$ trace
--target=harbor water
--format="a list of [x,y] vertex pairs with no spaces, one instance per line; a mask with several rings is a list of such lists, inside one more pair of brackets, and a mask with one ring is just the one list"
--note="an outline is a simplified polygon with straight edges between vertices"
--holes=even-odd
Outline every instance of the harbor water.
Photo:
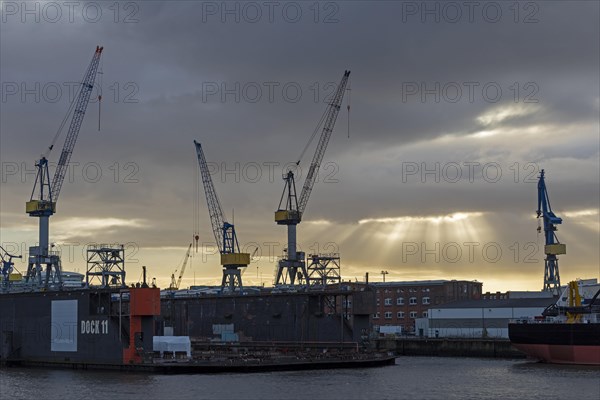
[[167,375],[35,368],[9,368],[0,370],[0,399],[60,399],[64,400],[95,399],[170,399],[308,399],[312,400],[323,399],[505,399],[600,399],[600,368],[596,367],[549,365],[523,360],[421,357],[399,357],[394,366],[366,369],[324,370],[244,374]]

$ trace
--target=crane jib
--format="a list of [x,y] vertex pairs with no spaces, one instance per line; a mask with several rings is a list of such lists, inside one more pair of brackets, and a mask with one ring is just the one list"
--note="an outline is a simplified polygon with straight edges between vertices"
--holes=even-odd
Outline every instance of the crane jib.
[[332,133],[339,113],[349,77],[350,71],[345,71],[344,75],[336,91],[332,101],[328,106],[326,113],[325,122],[312,162],[300,195],[299,206],[300,213],[303,214],[304,212],[313,187],[316,180],[316,175],[319,169],[325,152]]
[[62,152],[59,160],[58,165],[64,165],[66,164],[69,153],[67,150],[63,150],[63,152]]
[[54,201],[57,201],[60,193],[68,165],[80,130],[93,88],[103,47],[97,46],[96,51],[88,68],[84,76],[81,86],[81,90],[78,96],[75,100],[75,107],[72,118],[64,144],[62,152],[52,182],[51,188]]

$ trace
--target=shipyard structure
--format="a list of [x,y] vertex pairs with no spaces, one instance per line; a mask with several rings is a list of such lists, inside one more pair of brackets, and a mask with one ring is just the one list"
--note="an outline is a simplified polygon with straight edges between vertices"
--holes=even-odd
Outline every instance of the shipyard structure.
[[290,292],[275,293],[271,290],[266,290],[260,293],[213,295],[188,295],[184,297],[176,297],[167,291],[162,297],[159,328],[164,327],[167,333],[180,336],[189,336],[198,341],[248,342],[292,342],[300,344],[314,343],[323,346],[341,344],[365,347],[370,331],[370,317],[375,309],[375,292],[369,287],[358,291],[342,284],[334,288],[309,289]]
[[[169,355],[175,358],[177,352],[188,363],[204,351],[230,352],[240,347],[249,352],[265,349],[276,352],[284,348],[307,354],[324,350],[349,351],[357,356],[367,351],[370,327],[369,319],[375,308],[375,292],[368,288],[357,290],[340,284],[335,288],[307,288],[279,293],[265,292],[259,293],[205,294],[183,291],[162,290],[150,286],[144,281],[130,287],[98,287],[82,285],[78,288],[51,288],[41,290],[23,280],[3,281],[0,303],[3,311],[0,315],[0,359],[3,364],[34,365],[64,365],[74,367],[93,367],[122,368],[138,366],[165,366],[164,355],[157,346],[157,341],[178,342],[184,337],[190,349],[173,347]],[[113,277],[117,271],[108,264],[96,265],[86,275],[88,280],[95,271]],[[101,248],[105,254],[123,252],[121,248]],[[223,367],[219,362],[212,366]]]
[[[296,250],[296,226],[301,222],[340,109],[351,71],[345,71],[333,97],[296,165],[300,162],[316,133],[321,132],[301,193],[297,197],[294,172],[290,170],[284,177],[285,188],[275,215],[275,223],[287,226],[288,236],[287,246],[277,266],[275,289],[244,288],[241,271],[250,264],[251,254],[241,252],[235,227],[225,215],[210,175],[203,148],[199,142],[194,143],[212,229],[220,255],[223,275],[221,287],[211,293],[195,290],[178,290],[193,243],[189,247],[177,280],[174,273],[170,287],[162,291],[153,283],[147,284],[145,266],[142,281],[132,285],[126,281],[124,245],[88,245],[86,272],[84,276],[63,271],[60,255],[49,242],[50,218],[56,213],[58,200],[96,80],[103,48],[97,45],[74,99],[54,139],[36,163],[36,182],[25,207],[26,214],[38,220],[38,243],[28,249],[27,271],[17,271],[13,259],[22,257],[0,248],[2,263],[0,287],[0,360],[3,364],[67,366],[75,368],[93,368],[142,369],[169,372],[211,372],[371,366],[393,363],[395,358],[368,351],[369,318],[375,309],[375,293],[369,288],[356,289],[342,285],[339,264],[339,254],[307,254]],[[49,158],[65,127],[66,134],[52,179],[49,169]],[[199,234],[197,225],[193,237],[198,244]]]

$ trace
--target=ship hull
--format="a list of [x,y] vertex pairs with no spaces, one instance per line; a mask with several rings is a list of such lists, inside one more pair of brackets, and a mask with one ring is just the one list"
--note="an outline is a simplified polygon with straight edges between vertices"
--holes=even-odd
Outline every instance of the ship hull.
[[563,364],[596,365],[600,366],[600,323],[575,323],[571,324],[565,323],[515,323],[509,325],[509,337],[514,347],[531,357],[547,363]]

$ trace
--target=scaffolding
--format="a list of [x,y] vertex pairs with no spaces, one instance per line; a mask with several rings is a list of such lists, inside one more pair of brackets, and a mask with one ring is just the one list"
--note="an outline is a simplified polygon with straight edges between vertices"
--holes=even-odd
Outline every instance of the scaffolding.
[[87,261],[86,284],[89,288],[91,286],[110,287],[125,287],[125,268],[124,245],[102,245],[95,244],[87,246]]
[[340,258],[338,253],[332,253],[330,254],[309,254],[310,263],[307,269],[307,284],[310,286],[324,286],[332,284],[338,284],[341,282],[340,267]]

